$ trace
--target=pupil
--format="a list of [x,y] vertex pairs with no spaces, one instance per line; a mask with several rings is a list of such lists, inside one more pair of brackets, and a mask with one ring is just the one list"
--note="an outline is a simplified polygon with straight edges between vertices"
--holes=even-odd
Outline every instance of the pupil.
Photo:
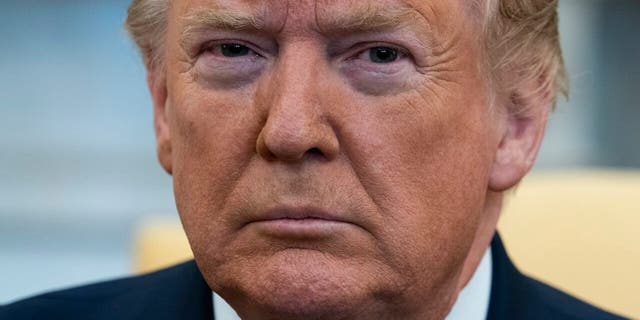
[[222,44],[221,47],[221,52],[224,56],[229,57],[235,57],[247,55],[249,52],[249,48],[243,45],[239,44]]
[[398,52],[394,49],[386,47],[376,47],[371,49],[369,54],[371,61],[378,63],[389,63],[395,61],[397,58]]

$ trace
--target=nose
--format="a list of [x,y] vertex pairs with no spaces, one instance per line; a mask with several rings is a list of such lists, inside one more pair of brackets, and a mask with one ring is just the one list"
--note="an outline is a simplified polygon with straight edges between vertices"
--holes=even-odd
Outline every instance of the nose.
[[298,51],[288,56],[283,55],[273,71],[274,77],[263,87],[266,106],[266,120],[258,136],[256,144],[257,153],[262,157],[270,161],[300,162],[306,159],[313,159],[332,160],[339,154],[339,142],[335,131],[330,122],[331,106],[325,105],[320,85],[324,74],[310,55],[305,55],[303,51]]

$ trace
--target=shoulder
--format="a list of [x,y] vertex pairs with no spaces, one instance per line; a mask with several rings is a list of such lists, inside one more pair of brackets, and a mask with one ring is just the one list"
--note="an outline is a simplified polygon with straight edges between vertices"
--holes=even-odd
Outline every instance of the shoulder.
[[523,301],[528,307],[530,313],[537,314],[539,319],[543,319],[592,320],[618,320],[623,318],[602,310],[572,296],[537,280],[525,276],[523,282],[524,286],[523,289],[527,289],[530,292],[524,296],[530,301]]
[[510,260],[498,235],[497,234],[491,245],[493,266],[492,275],[492,285],[488,319],[493,320],[513,319],[528,320],[540,319],[553,320],[618,320],[623,318],[604,311],[548,285],[520,273]]
[[142,318],[150,304],[163,303],[162,299],[166,299],[165,290],[176,290],[182,279],[189,283],[189,278],[196,278],[201,277],[194,262],[190,261],[173,267],[148,274],[92,284],[44,294],[21,300],[5,306],[0,307],[0,319],[38,319],[42,318],[63,319],[114,319],[121,315],[126,315],[130,318]]

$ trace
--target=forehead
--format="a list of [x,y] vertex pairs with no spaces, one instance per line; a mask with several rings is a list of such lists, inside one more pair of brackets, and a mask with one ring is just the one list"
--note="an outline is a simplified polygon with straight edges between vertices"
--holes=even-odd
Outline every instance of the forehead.
[[263,29],[272,30],[284,30],[287,25],[296,28],[306,27],[331,32],[333,27],[347,27],[351,24],[367,24],[371,25],[400,24],[427,25],[432,29],[439,27],[446,29],[457,22],[467,21],[471,6],[469,0],[319,0],[177,0],[172,3],[170,19],[178,19],[194,15],[201,11],[213,11],[228,12],[234,15],[242,14],[255,20]]

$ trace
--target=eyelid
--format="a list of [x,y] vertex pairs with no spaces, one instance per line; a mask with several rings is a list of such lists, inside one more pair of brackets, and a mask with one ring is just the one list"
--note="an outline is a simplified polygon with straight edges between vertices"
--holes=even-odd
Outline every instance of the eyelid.
[[262,50],[255,45],[249,42],[243,40],[235,39],[218,39],[214,40],[211,40],[204,43],[198,53],[198,55],[201,55],[208,51],[209,51],[224,44],[239,44],[247,47],[257,55],[261,57],[266,57],[264,50]]
[[378,47],[390,48],[398,51],[398,58],[409,58],[413,61],[413,57],[409,50],[401,46],[393,44],[386,42],[363,42],[355,45],[348,49],[345,55],[345,60],[349,60],[354,59],[360,56],[368,50]]

